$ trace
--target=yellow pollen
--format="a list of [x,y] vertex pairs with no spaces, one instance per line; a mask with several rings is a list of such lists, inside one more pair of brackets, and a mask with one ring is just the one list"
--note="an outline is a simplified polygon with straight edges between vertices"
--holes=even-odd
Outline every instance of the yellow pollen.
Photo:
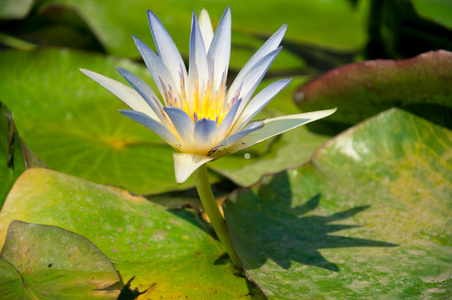
[[200,86],[200,82],[198,76],[194,79],[192,94],[188,96],[185,91],[185,81],[182,75],[180,79],[181,95],[180,101],[174,99],[170,88],[166,89],[165,88],[166,104],[183,110],[189,115],[194,123],[198,120],[203,119],[203,118],[212,120],[217,122],[217,126],[219,126],[233,105],[225,105],[225,77],[224,75],[218,89],[214,91],[213,82],[213,72],[205,87]]

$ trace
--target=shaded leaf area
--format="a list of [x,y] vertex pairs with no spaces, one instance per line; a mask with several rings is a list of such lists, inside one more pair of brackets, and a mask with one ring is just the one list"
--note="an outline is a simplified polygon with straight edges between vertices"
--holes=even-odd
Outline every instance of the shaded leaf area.
[[113,265],[92,243],[82,236],[58,227],[27,223],[17,220],[10,223],[3,248],[0,257],[0,299],[117,299],[120,292],[119,286],[113,286],[120,284],[120,278]]
[[10,110],[0,101],[0,177],[2,180],[0,184],[0,209],[3,204],[10,189],[15,181],[27,167],[46,167],[39,159],[22,141],[17,131]]
[[169,211],[142,198],[118,188],[108,188],[54,171],[43,169],[28,169],[18,180],[10,193],[0,214],[0,243],[3,243],[7,227],[12,220],[22,220],[28,222],[57,226],[82,235],[94,243],[114,264],[125,283],[133,277],[130,289],[146,293],[140,296],[144,299],[166,298],[171,296],[184,298],[203,299],[218,297],[229,299],[259,297],[258,292],[252,289],[243,275],[236,275],[237,271],[230,268],[227,258],[222,258],[225,252],[221,245],[212,235],[211,229],[190,212],[173,209]]
[[327,120],[348,124],[354,124],[391,107],[402,107],[408,109],[414,105],[443,106],[447,109],[452,109],[452,53],[442,50],[422,54],[414,58],[400,61],[386,60],[376,60],[350,64],[330,71],[313,81],[303,86],[295,92],[294,99],[299,108],[305,111],[316,110],[333,107],[339,107],[338,111]]
[[[182,185],[176,184],[173,167],[172,148],[147,128],[121,115],[117,110],[126,107],[121,101],[79,71],[80,67],[88,68],[121,81],[114,67],[119,66],[130,70],[151,82],[150,76],[145,67],[124,59],[110,58],[67,50],[49,49],[30,53],[11,51],[0,53],[0,71],[4,75],[0,83],[0,89],[4,92],[1,97],[13,112],[17,127],[21,135],[33,151],[52,169],[80,177],[98,183],[123,187],[135,193],[144,194],[156,193],[176,189],[183,189],[194,184],[192,180]],[[212,182],[219,179],[212,173]]]
[[[365,50],[365,55],[366,59],[385,58],[400,59],[413,57],[421,53],[429,51],[442,49],[452,51],[452,41],[450,38],[452,31],[446,26],[441,26],[436,20],[443,19],[444,14],[450,17],[452,11],[447,8],[446,0],[440,5],[437,0],[427,1],[422,1],[413,0],[409,1],[375,0],[361,1],[361,3],[369,3],[369,12],[366,20],[368,24],[368,41]],[[416,7],[416,3],[424,2],[426,5],[421,9],[425,15],[424,17]],[[432,9],[443,5],[444,10]]]
[[224,204],[226,219],[235,251],[241,260],[249,278],[258,284],[269,299],[321,298],[369,298],[444,297],[452,292],[452,248],[450,218],[452,211],[452,132],[446,128],[401,110],[392,109],[362,123],[331,140],[321,147],[306,165],[271,176],[265,176],[261,183],[233,194]]
[[[22,2],[35,2],[25,0],[11,1],[5,0],[12,3],[24,13],[28,13],[19,20],[15,20],[11,19],[0,22],[0,44],[10,48],[22,50],[31,50],[36,47],[55,46],[88,49],[94,51],[103,51],[102,46],[86,24],[74,10],[60,6],[54,6],[47,9],[42,9],[45,0],[38,0],[34,5],[27,8]],[[8,10],[3,10],[0,5],[0,14],[5,14]]]
[[23,156],[19,138],[10,112],[5,105],[0,102],[0,178],[2,178],[0,186],[0,207],[1,207],[8,193],[15,181],[26,168],[25,162]]

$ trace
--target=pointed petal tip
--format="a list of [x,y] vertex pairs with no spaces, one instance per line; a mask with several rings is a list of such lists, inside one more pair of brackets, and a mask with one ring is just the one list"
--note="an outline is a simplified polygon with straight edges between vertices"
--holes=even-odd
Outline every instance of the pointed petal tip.
[[147,13],[148,17],[156,18],[155,14],[149,9],[147,9]]
[[91,74],[98,74],[95,72],[87,69],[81,68],[78,69],[81,71],[81,72],[89,77],[91,77]]
[[292,82],[293,80],[293,78],[285,78],[287,79],[283,79],[281,80],[285,86],[286,86]]
[[227,19],[230,23],[231,15],[231,10],[229,6],[227,6],[222,16],[222,20],[223,18],[227,18]]
[[139,44],[145,45],[146,44],[137,37],[133,35],[132,36],[132,37],[134,41],[134,42],[138,47],[138,43]]
[[323,112],[325,113],[325,117],[330,115],[336,112],[337,111],[337,107],[334,108],[321,111],[318,112]]

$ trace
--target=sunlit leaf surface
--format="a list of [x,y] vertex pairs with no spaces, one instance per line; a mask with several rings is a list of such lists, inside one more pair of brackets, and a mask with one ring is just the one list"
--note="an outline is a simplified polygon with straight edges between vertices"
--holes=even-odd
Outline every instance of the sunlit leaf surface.
[[230,266],[220,243],[212,237],[209,227],[191,213],[177,210],[169,210],[120,189],[108,188],[53,171],[42,169],[29,169],[19,178],[7,199],[0,215],[0,247],[4,240],[8,226],[12,220],[21,220],[29,222],[57,226],[82,235],[95,244],[114,264],[125,283],[135,276],[131,283],[131,290],[137,288],[141,292],[147,291],[140,299],[155,299],[176,297],[199,299],[221,297],[228,299],[259,297],[259,292],[236,270]]

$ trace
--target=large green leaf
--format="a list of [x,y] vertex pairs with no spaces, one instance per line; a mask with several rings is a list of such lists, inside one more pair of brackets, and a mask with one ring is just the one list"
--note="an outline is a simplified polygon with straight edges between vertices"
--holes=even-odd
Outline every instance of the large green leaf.
[[260,184],[233,194],[224,206],[226,219],[235,251],[242,261],[248,277],[259,285],[270,299],[331,298],[375,299],[388,298],[445,298],[452,293],[452,233],[451,229],[452,197],[452,131],[404,111],[391,109],[343,133],[320,148],[309,163],[297,168],[264,178]]
[[302,110],[318,110],[323,108],[338,107],[337,112],[327,119],[352,125],[391,107],[407,107],[419,104],[439,105],[452,108],[452,53],[443,50],[421,54],[414,58],[400,61],[386,60],[374,60],[346,65],[330,71],[319,78],[301,87],[294,95],[295,101]]
[[151,82],[150,76],[145,67],[124,59],[108,58],[90,54],[64,50],[50,49],[34,52],[21,52],[11,51],[0,53],[0,70],[2,77],[0,84],[3,102],[7,104],[12,112],[19,132],[30,147],[50,168],[87,179],[99,183],[124,187],[136,193],[154,193],[191,186],[194,182],[190,181],[182,185],[176,184],[174,177],[172,149],[151,131],[118,113],[118,108],[127,108],[119,100],[103,88],[81,73],[78,68],[87,68],[121,81],[114,67],[118,66],[128,69]]
[[365,44],[365,28],[359,19],[358,12],[354,10],[349,1],[343,0],[288,1],[278,2],[270,0],[261,1],[258,6],[252,2],[234,0],[227,3],[219,3],[211,1],[168,1],[170,0],[150,2],[143,0],[125,1],[115,0],[106,2],[102,1],[82,0],[78,1],[64,0],[48,1],[49,5],[55,4],[68,6],[76,10],[89,25],[106,49],[112,54],[127,57],[139,57],[131,38],[132,34],[152,45],[152,40],[147,21],[146,10],[151,9],[160,19],[183,53],[188,54],[188,41],[191,16],[194,8],[198,14],[201,8],[206,8],[209,12],[213,23],[217,24],[227,4],[231,7],[233,18],[233,30],[242,34],[247,34],[252,37],[243,45],[247,48],[254,45],[252,36],[269,36],[285,23],[290,27],[286,37],[292,41],[312,44],[342,51],[358,50]]
[[0,256],[0,299],[117,299],[120,292],[119,286],[112,286],[120,282],[120,278],[112,263],[86,238],[58,227],[45,225],[31,224],[19,221],[14,221],[9,225],[5,243]]
[[17,180],[0,213],[0,246],[3,242],[7,227],[13,219],[29,222],[57,226],[82,235],[94,243],[114,264],[125,282],[135,276],[131,284],[131,290],[137,288],[142,292],[149,289],[143,297],[147,299],[177,297],[197,299],[208,299],[216,296],[230,299],[259,297],[258,290],[248,288],[248,281],[242,277],[234,275],[236,271],[229,266],[227,259],[223,258],[224,252],[222,245],[211,236],[210,228],[189,212],[174,210],[168,210],[145,199],[116,188],[108,188],[50,170],[42,169],[29,169]]

